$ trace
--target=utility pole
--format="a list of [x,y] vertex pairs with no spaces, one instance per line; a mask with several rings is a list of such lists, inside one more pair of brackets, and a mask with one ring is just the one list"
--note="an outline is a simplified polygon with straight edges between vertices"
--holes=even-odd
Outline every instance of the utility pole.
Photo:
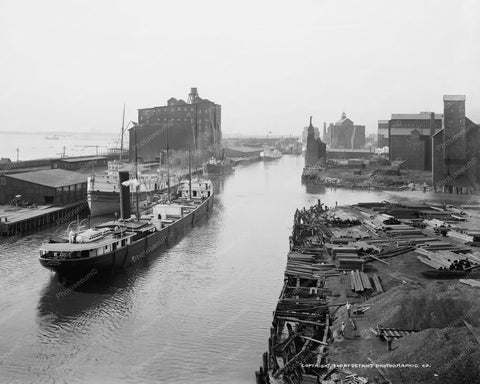
[[16,149],[17,157],[17,163],[19,160],[19,148]]

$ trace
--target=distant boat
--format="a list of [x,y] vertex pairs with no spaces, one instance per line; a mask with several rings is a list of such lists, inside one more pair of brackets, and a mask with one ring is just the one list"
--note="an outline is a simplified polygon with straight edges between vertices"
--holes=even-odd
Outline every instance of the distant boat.
[[279,150],[275,149],[265,149],[263,152],[263,160],[266,161],[275,160],[281,157],[282,155],[282,154]]
[[217,176],[229,174],[233,172],[234,170],[233,162],[229,159],[223,160],[218,160],[213,157],[203,164],[203,170],[204,174],[211,176]]
[[59,140],[59,136],[55,135],[51,135],[53,136],[45,136],[45,139],[48,140]]

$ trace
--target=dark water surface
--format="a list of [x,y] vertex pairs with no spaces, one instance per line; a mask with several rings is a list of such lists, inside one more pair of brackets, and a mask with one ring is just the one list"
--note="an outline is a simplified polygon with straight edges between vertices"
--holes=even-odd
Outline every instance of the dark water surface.
[[175,246],[146,260],[138,267],[106,277],[94,276],[79,284],[76,291],[66,291],[53,274],[41,267],[37,260],[39,245],[53,230],[18,239],[0,239],[0,382],[39,383],[144,383],[255,383],[254,371],[260,366],[262,353],[266,350],[273,309],[281,289],[294,209],[312,205],[318,198],[330,205],[383,200],[388,194],[363,191],[307,189],[299,183],[304,158],[285,156],[271,163],[257,163],[237,168],[235,174],[216,181],[217,192],[213,214],[205,223],[195,228]]

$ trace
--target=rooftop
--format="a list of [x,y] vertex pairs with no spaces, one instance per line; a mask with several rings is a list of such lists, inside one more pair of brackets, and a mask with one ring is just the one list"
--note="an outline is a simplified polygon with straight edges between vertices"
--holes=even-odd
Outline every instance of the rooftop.
[[60,161],[65,162],[73,163],[76,162],[90,161],[99,160],[105,160],[109,158],[105,156],[86,156],[84,157],[67,157],[59,159]]
[[55,188],[83,183],[85,184],[87,176],[82,174],[61,169],[49,169],[47,170],[40,170],[36,171],[5,175],[6,177],[32,183],[46,186]]
[[466,96],[464,95],[444,95],[443,97],[443,101],[464,101],[466,100]]
[[[392,114],[391,116],[391,120],[429,120],[430,118],[430,113],[428,112],[421,112],[423,113],[411,114]],[[434,113],[435,119],[441,119],[443,118],[443,114],[438,114]]]

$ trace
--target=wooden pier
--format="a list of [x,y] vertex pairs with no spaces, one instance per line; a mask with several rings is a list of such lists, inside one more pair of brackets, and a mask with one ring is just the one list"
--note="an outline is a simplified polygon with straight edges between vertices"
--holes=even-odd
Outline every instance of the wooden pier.
[[[268,351],[264,353],[260,369],[255,372],[257,384],[274,383],[282,384],[317,383],[332,380],[340,380],[345,383],[366,383],[370,379],[386,381],[374,371],[369,371],[370,378],[358,376],[357,372],[339,369],[329,369],[328,365],[335,350],[333,344],[344,340],[344,332],[357,333],[358,324],[351,315],[361,315],[371,309],[373,305],[362,305],[372,297],[385,294],[394,282],[385,286],[381,280],[387,277],[402,284],[423,285],[426,279],[421,271],[427,267],[416,260],[416,255],[428,252],[432,256],[436,252],[445,257],[462,259],[469,255],[472,265],[467,269],[480,268],[480,257],[468,247],[420,226],[423,220],[437,211],[435,207],[391,204],[387,202],[334,208],[330,210],[318,201],[317,205],[296,211],[282,290],[274,313],[268,344]],[[455,220],[455,215],[448,211],[441,211],[446,220]],[[401,266],[402,271],[395,271],[392,266],[396,259]],[[464,284],[472,285],[480,282],[475,280]],[[398,329],[392,328],[396,333],[403,335]],[[369,264],[375,264],[375,268],[369,268]],[[391,342],[387,348],[391,351]]]
[[73,203],[60,206],[52,206],[48,205],[44,206],[26,207],[0,206],[0,235],[5,236],[14,236],[33,232],[49,226],[56,226],[68,223],[75,220],[79,216],[85,215],[88,210],[88,204],[86,199]]

